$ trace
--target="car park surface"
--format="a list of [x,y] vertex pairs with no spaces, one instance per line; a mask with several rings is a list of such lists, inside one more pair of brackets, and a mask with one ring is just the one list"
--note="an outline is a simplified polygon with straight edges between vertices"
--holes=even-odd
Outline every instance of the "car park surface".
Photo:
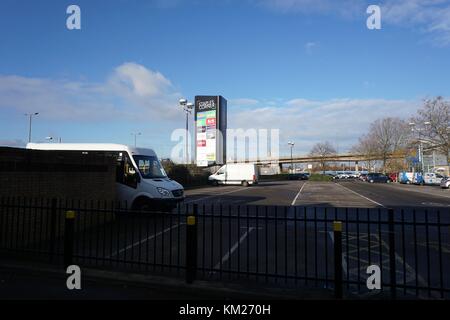
[[[100,262],[117,264],[114,269],[127,271],[142,267],[151,267],[152,272],[174,275],[181,270],[175,267],[182,265],[187,253],[183,244],[187,230],[186,214],[194,213],[194,204],[198,204],[197,215],[199,269],[198,276],[206,280],[220,280],[224,278],[240,282],[251,272],[263,272],[255,281],[265,281],[276,286],[281,282],[286,285],[293,285],[293,280],[282,277],[288,273],[298,275],[306,274],[312,279],[328,279],[326,266],[330,267],[328,254],[333,248],[334,239],[331,227],[334,220],[340,220],[344,225],[342,237],[343,245],[343,266],[345,277],[355,279],[365,276],[365,267],[370,260],[383,266],[383,278],[389,275],[388,232],[386,223],[379,225],[377,221],[385,221],[389,215],[389,208],[393,208],[397,217],[405,215],[406,219],[417,218],[419,222],[428,219],[428,211],[432,220],[438,211],[443,223],[449,223],[450,193],[438,187],[392,184],[372,184],[356,180],[339,180],[335,182],[297,181],[265,181],[252,187],[232,186],[209,187],[187,190],[184,204],[171,214],[137,214],[121,215],[117,221],[79,234],[75,244],[75,250],[82,264],[96,266]],[[427,235],[422,227],[418,225],[417,241],[411,242],[412,237],[411,228],[407,226],[405,232],[397,234],[395,240],[404,245],[404,250],[397,253],[398,275],[405,285],[417,283],[423,287],[440,279],[437,272],[424,272],[427,259],[421,259],[418,266],[413,257],[425,257],[425,244],[432,260],[437,251],[433,247],[437,240],[434,226]],[[443,239],[448,240],[448,228],[443,228]],[[444,251],[443,255],[444,263],[450,259],[450,255]],[[276,277],[268,279],[264,277],[264,271]],[[95,215],[94,221],[103,219],[102,214]],[[445,284],[450,286],[450,278],[444,278]],[[363,222],[371,219],[370,227]],[[99,241],[105,237],[108,241]],[[125,261],[134,261],[131,265]],[[396,230],[401,231],[399,224]]]
[[404,206],[408,207],[417,206],[450,206],[450,192],[437,186],[419,186],[394,183],[386,184],[372,184],[356,180],[338,180],[333,182],[295,181],[281,181],[261,182],[256,186],[245,188],[238,186],[231,186],[216,188],[205,188],[186,191],[186,203],[198,202],[249,205],[292,205],[354,207],[392,206],[399,207]]

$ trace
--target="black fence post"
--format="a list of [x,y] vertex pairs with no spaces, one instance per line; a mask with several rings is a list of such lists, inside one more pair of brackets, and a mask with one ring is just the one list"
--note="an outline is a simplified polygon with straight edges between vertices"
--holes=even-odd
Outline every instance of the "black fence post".
[[57,205],[57,200],[52,198],[51,202],[50,221],[50,241],[49,245],[50,245],[49,251],[50,255],[50,262],[53,262],[55,254],[56,236],[56,225]]
[[186,244],[186,282],[190,284],[196,279],[197,263],[197,212],[198,208],[197,204],[193,204],[193,213],[187,216]]
[[64,244],[64,267],[66,268],[71,265],[72,265],[73,258],[74,238],[74,223],[76,214],[75,211],[66,211],[65,218]]
[[396,260],[395,253],[395,234],[394,215],[394,211],[391,207],[388,210],[388,217],[389,239],[389,257],[390,279],[390,285],[391,297],[392,299],[396,299],[396,263],[395,258]]
[[342,256],[343,258],[342,249],[342,221],[333,221],[334,241],[334,273],[335,279],[334,278],[335,293],[335,299],[342,299],[343,295],[343,277]]

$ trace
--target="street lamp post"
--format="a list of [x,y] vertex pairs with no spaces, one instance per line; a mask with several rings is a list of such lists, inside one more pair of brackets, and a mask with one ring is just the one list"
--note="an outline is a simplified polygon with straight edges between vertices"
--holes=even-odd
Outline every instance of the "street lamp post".
[[425,126],[425,128],[416,128],[416,123],[412,122],[409,123],[412,132],[418,132],[418,143],[419,141],[418,150],[418,155],[421,167],[421,170],[423,174],[424,172],[424,161],[423,144],[421,136],[421,132],[424,130],[426,130],[426,127],[432,123],[428,121],[427,121],[423,123]]
[[294,173],[293,160],[293,148],[295,144],[294,142],[288,142],[289,147],[290,145],[291,157],[291,173]]
[[30,144],[31,140],[32,124],[32,118],[33,116],[37,116],[39,114],[37,111],[36,113],[24,114],[24,115],[29,117],[29,130],[28,141]]
[[185,154],[186,158],[186,164],[188,164],[190,163],[189,158],[189,154],[188,150],[189,146],[188,142],[189,122],[189,114],[191,114],[191,110],[193,109],[194,105],[186,100],[187,99],[180,99],[179,101],[179,105],[181,106],[186,115],[186,136],[185,140],[186,146]]
[[142,134],[139,132],[137,133],[131,133],[131,135],[134,135],[134,146],[136,149],[137,145],[137,136]]

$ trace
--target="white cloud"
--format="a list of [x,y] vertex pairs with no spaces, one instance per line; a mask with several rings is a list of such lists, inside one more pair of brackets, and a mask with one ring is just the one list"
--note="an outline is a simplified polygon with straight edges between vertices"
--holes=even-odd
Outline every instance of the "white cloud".
[[16,110],[21,113],[32,112],[40,112],[41,117],[52,119],[83,121],[111,120],[124,119],[139,121],[150,117],[154,119],[165,120],[174,120],[179,114],[176,105],[179,94],[174,91],[170,81],[161,74],[134,63],[125,63],[116,68],[104,83],[92,83],[85,81],[76,81],[64,79],[32,78],[10,75],[0,75],[0,110]]
[[284,142],[293,139],[296,143],[296,152],[306,154],[316,142],[327,140],[334,144],[338,144],[341,152],[349,149],[357,140],[359,136],[367,132],[370,123],[379,118],[388,116],[406,118],[415,113],[420,105],[420,101],[373,99],[336,99],[321,101],[302,99],[294,99],[275,106],[265,106],[251,109],[237,110],[230,108],[228,118],[228,127],[233,129],[240,128],[246,129],[250,128],[261,129],[280,129],[280,150],[286,153],[288,149]]
[[316,46],[317,48],[317,43],[313,42],[307,42],[304,47],[305,47],[305,49],[306,53],[311,54],[313,53],[313,50]]
[[450,2],[447,0],[398,0],[396,1],[385,1],[382,7],[382,19],[391,24],[409,28],[409,27],[420,28],[420,31],[427,34],[430,34],[432,39],[435,44],[443,46],[450,45]]
[[393,25],[401,27],[413,29],[417,32],[428,35],[427,39],[432,40],[434,45],[445,46],[450,45],[450,1],[446,0],[385,0],[378,3],[374,3],[368,0],[344,0],[340,1],[332,0],[253,0],[253,2],[278,12],[287,13],[319,14],[332,15],[337,15],[341,17],[362,20],[367,19],[366,8],[373,3],[381,5],[382,23],[388,25]]
[[239,98],[235,99],[231,99],[228,101],[228,105],[233,106],[253,106],[258,104],[259,102],[259,100],[248,98]]
[[116,89],[122,94],[128,96],[133,96],[145,98],[151,98],[167,94],[171,87],[171,82],[162,75],[161,73],[152,71],[141,65],[132,62],[128,62],[117,67],[109,80],[114,89]]
[[334,0],[257,0],[256,2],[264,6],[277,11],[285,13],[299,12],[302,13],[316,13],[325,14],[336,13],[341,16],[348,17],[354,16],[358,14],[358,12],[365,12],[364,1],[358,0],[342,0],[338,1]]

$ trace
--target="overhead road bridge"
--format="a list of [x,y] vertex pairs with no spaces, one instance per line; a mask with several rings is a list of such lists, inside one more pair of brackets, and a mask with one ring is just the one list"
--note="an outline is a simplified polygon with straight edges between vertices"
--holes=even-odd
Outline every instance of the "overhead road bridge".
[[[254,163],[258,165],[273,164],[278,164],[303,163],[312,163],[324,161],[329,162],[359,162],[371,160],[382,160],[382,156],[376,155],[371,156],[359,154],[342,154],[338,155],[334,155],[322,157],[318,156],[303,156],[283,157],[277,159],[273,158],[252,160],[251,159],[245,160],[239,160],[235,162],[242,163]],[[394,154],[389,154],[387,158],[390,159],[401,159],[405,158],[406,154],[404,153],[398,153]]]

